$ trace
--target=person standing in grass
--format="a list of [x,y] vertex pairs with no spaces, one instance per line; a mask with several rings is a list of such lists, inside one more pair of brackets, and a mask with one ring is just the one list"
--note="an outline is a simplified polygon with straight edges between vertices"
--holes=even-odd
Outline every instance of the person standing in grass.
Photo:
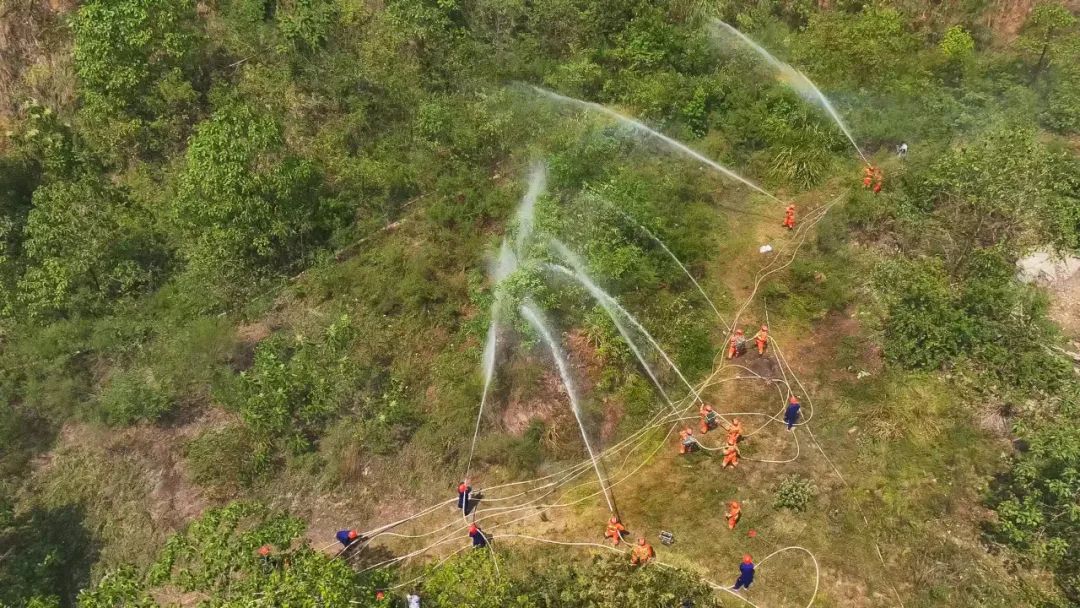
[[740,419],[735,417],[727,429],[727,443],[736,444],[741,440],[744,429]]
[[620,544],[622,536],[627,530],[616,515],[612,515],[607,525],[605,532],[605,538],[611,538],[615,547]]
[[728,509],[725,515],[729,529],[729,530],[733,530],[741,516],[741,506],[739,502],[733,500],[729,504]]
[[739,449],[736,444],[731,442],[730,441],[723,447],[722,454],[723,455],[722,468],[726,468],[730,466],[733,468],[737,467],[740,453]]
[[458,500],[457,502],[458,508],[462,510],[463,514],[467,515],[472,489],[467,478],[458,485]]
[[651,545],[647,543],[646,539],[643,537],[639,537],[636,545],[631,552],[631,565],[637,566],[646,564],[653,558],[655,557],[655,552]]
[[801,405],[798,398],[794,395],[790,395],[784,417],[784,421],[787,425],[788,430],[791,430],[798,421],[800,414]]
[[483,548],[487,546],[488,540],[481,528],[474,523],[469,526],[469,536],[472,538],[473,548]]
[[741,588],[749,588],[754,580],[755,567],[752,558],[749,554],[743,556],[742,562],[740,565],[740,574],[733,587],[733,590],[738,590]]

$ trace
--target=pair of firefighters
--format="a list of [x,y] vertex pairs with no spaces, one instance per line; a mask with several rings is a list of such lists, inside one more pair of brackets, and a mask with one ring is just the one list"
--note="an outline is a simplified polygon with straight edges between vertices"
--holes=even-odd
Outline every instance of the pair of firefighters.
[[[631,565],[643,565],[655,556],[655,551],[644,537],[639,537],[636,544],[631,552]],[[606,527],[604,535],[606,539],[611,539],[614,546],[620,546],[623,536],[628,533],[625,527],[621,522],[617,515],[612,515]]]
[[[737,328],[729,340],[729,345],[727,353],[727,357],[729,360],[745,354],[747,349],[747,339],[744,332],[741,328]],[[759,355],[764,355],[769,340],[768,333],[768,326],[763,324],[760,329],[752,338],[754,341]]]
[[881,191],[883,182],[883,174],[881,169],[869,164],[864,168],[863,188],[872,189],[875,195]]
[[[741,421],[736,418],[726,429],[727,435],[726,442],[722,450],[723,459],[722,466],[724,468],[737,466],[740,453],[737,445],[742,436],[743,430]],[[680,433],[679,454],[687,454],[697,449],[698,443],[693,434],[693,429],[686,427]],[[702,435],[718,425],[717,420],[718,416],[711,406],[706,404],[700,409],[701,419],[701,429]]]

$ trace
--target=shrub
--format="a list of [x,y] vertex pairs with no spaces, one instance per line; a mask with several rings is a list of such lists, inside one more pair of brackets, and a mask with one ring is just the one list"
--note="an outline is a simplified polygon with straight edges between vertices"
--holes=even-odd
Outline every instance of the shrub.
[[167,388],[141,368],[121,372],[111,380],[97,400],[100,414],[108,424],[118,426],[130,425],[138,421],[155,421],[169,412],[174,407],[174,401]]
[[1034,429],[1021,428],[1017,431],[1028,441],[1029,450],[1015,456],[1011,470],[999,480],[991,499],[991,504],[997,511],[998,521],[991,527],[995,537],[1026,552],[1029,556],[1054,572],[1060,586],[1071,601],[1080,603],[1080,511],[1075,498],[1080,494],[1080,428],[1074,422],[1080,410],[1076,395],[1080,393],[1080,386],[1071,385],[1072,395],[1055,418]]
[[137,294],[155,285],[165,265],[164,252],[151,231],[151,217],[129,200],[123,191],[95,177],[86,177],[71,181],[57,181],[35,190],[32,208],[27,218],[24,243],[27,267],[19,282],[20,298],[25,302],[32,314],[41,315],[60,311],[75,312],[98,312],[113,299]]
[[804,511],[815,496],[817,489],[809,479],[800,477],[795,474],[784,478],[776,489],[776,497],[774,501],[774,507],[778,509],[784,508],[799,512]]

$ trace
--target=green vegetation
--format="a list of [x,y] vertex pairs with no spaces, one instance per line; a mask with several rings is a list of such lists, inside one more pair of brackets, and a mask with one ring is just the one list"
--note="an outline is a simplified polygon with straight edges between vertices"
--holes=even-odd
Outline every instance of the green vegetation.
[[[817,604],[985,605],[1062,606],[1080,602],[1078,379],[1068,352],[1076,330],[1051,319],[1055,294],[1015,281],[1016,262],[1033,251],[1080,252],[1080,20],[1067,2],[1036,2],[1021,23],[994,3],[629,0],[280,0],[92,0],[78,5],[0,0],[0,129],[0,605],[12,607],[187,605],[240,606],[265,596],[282,605],[374,605],[374,590],[419,578],[430,604],[520,607],[722,605],[700,577],[726,583],[742,553],[792,541],[811,547],[824,568]],[[553,235],[582,255],[592,277],[638,317],[693,383],[711,377],[728,336],[695,286],[652,238],[651,231],[685,264],[722,315],[748,329],[767,320],[791,368],[748,355],[750,372],[797,383],[810,424],[780,436],[768,425],[748,439],[738,472],[721,471],[704,453],[676,462],[663,450],[615,489],[622,516],[636,534],[675,529],[678,542],[661,554],[680,568],[631,569],[623,556],[591,557],[496,537],[497,562],[481,551],[414,565],[367,571],[317,550],[330,528],[395,519],[446,499],[468,463],[486,486],[552,473],[585,454],[546,353],[513,309],[528,295],[547,309],[580,378],[586,426],[597,445],[614,446],[666,407],[612,322],[586,291],[544,266],[562,261],[544,242]],[[798,207],[800,227],[824,204],[837,203],[809,232],[797,258],[754,284],[764,242],[779,250],[795,238],[780,230],[781,206],[606,118],[558,105],[523,85],[537,85],[619,110],[723,163]],[[508,297],[498,365],[474,454],[471,442],[482,385],[477,373],[495,295],[484,269],[503,238],[519,234],[512,212],[531,164],[549,167],[526,263],[499,286]],[[880,195],[861,188],[858,156],[828,114],[793,90],[757,55],[706,26],[714,16],[735,25],[813,79],[833,103],[886,183]],[[564,540],[597,541],[603,514],[590,501],[528,521],[530,534]],[[752,592],[759,606],[801,602],[808,572],[789,555],[779,555]],[[777,396],[757,380],[708,385],[705,396],[722,411],[747,411],[750,429]],[[717,510],[736,497],[760,541],[716,527]],[[683,384],[652,348],[644,350],[666,391],[681,399]],[[422,547],[405,537],[371,547],[386,558]],[[254,551],[269,542],[273,557],[261,561]],[[662,429],[644,438],[661,448]]]
[[811,480],[794,476],[789,476],[784,478],[777,487],[774,507],[790,509],[794,511],[804,511],[811,501],[816,490]]

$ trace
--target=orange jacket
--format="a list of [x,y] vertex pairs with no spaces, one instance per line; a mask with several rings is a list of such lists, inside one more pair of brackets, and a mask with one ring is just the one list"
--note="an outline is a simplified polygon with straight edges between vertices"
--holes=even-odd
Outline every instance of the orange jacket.
[[608,522],[606,529],[606,536],[617,537],[621,535],[621,532],[625,531],[625,527],[619,522],[612,523]]
[[768,330],[759,330],[753,337],[754,341],[767,342],[768,340]]
[[718,416],[717,412],[713,409],[706,410],[705,406],[699,407],[699,415],[702,421],[707,423],[710,425],[714,424]]
[[655,552],[651,545],[647,543],[643,544],[639,544],[635,545],[631,553],[632,563],[643,563],[654,557],[655,557]]
[[741,507],[738,502],[733,501],[730,504],[727,512],[725,516],[729,518],[733,518],[739,516],[741,512]]

